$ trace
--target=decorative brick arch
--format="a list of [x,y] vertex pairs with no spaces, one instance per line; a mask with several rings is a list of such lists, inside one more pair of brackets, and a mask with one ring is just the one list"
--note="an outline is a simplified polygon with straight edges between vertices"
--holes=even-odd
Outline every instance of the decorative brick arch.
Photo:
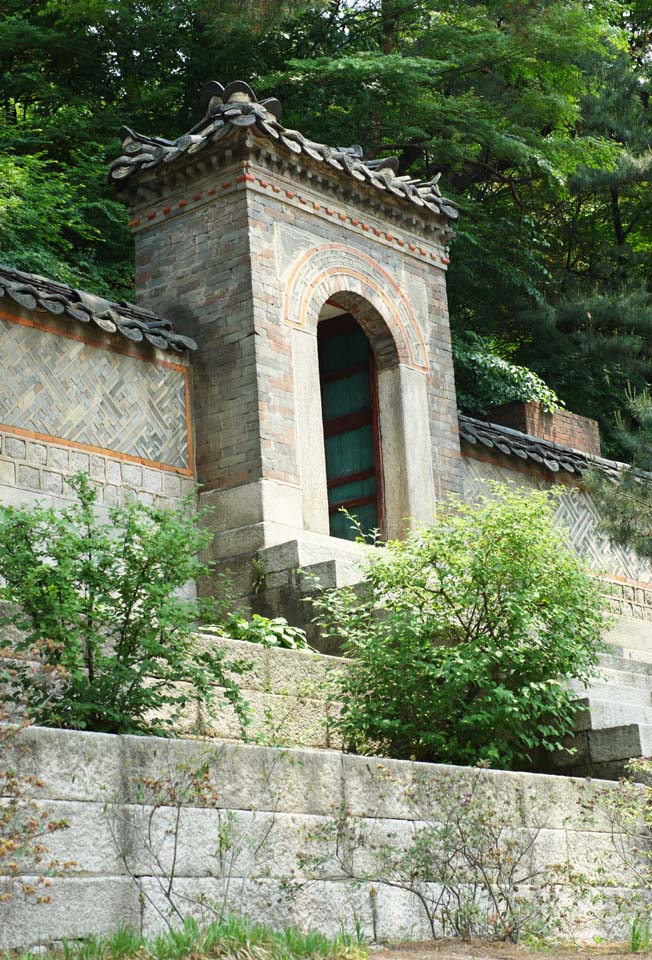
[[399,362],[421,371],[428,371],[428,356],[421,329],[409,302],[395,280],[371,257],[354,248],[342,243],[328,243],[313,248],[300,256],[292,267],[286,282],[282,317],[290,325],[304,329],[316,330],[321,308],[329,300],[349,310],[362,325],[372,344],[379,367],[390,366]]

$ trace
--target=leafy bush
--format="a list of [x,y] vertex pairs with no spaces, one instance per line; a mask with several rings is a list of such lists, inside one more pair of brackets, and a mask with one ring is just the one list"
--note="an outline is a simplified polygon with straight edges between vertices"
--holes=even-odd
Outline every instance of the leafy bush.
[[427,761],[472,764],[482,761],[505,768],[531,765],[538,748],[549,751],[560,747],[563,736],[572,732],[575,709],[566,681],[569,676],[587,682],[596,672],[600,650],[603,603],[598,587],[554,524],[554,494],[535,491],[524,494],[495,483],[491,495],[475,507],[456,501],[448,512],[438,512],[433,523],[400,542],[390,542],[367,561],[365,588],[326,592],[319,602],[319,620],[326,633],[340,638],[352,661],[335,698],[344,702],[339,728],[351,750]]
[[554,391],[535,373],[526,367],[515,364],[501,356],[495,342],[469,331],[461,336],[454,338],[452,351],[455,365],[456,389],[459,408],[469,414],[484,414],[493,406],[517,400],[539,402],[546,411],[554,412],[562,403]]
[[108,509],[109,523],[99,521],[95,509],[97,495],[86,475],[80,474],[70,481],[78,501],[63,510],[38,506],[23,508],[0,505],[0,599],[9,603],[3,622],[15,624],[24,634],[13,646],[14,662],[12,682],[32,721],[44,725],[117,733],[163,733],[175,724],[187,703],[194,698],[212,700],[217,683],[244,723],[247,715],[236,684],[227,671],[243,672],[244,663],[225,663],[223,652],[199,649],[191,634],[204,602],[183,597],[182,590],[192,580],[208,572],[197,556],[212,534],[202,529],[189,501],[174,509],[132,503]]
[[298,627],[290,625],[284,617],[269,618],[254,613],[250,619],[237,614],[232,614],[224,619],[219,625],[209,628],[217,631],[222,636],[259,644],[266,647],[277,647],[296,650],[312,650],[306,639],[305,631]]
[[[358,883],[402,890],[416,899],[428,922],[433,941],[442,937],[478,938],[519,942],[525,937],[542,938],[565,927],[575,908],[574,898],[568,896],[568,886],[576,877],[569,861],[553,863],[532,855],[548,825],[549,805],[531,789],[502,788],[494,773],[478,766],[464,771],[453,769],[413,770],[405,777],[380,765],[368,771],[383,798],[398,796],[411,812],[413,830],[387,832],[387,821],[354,815],[344,804],[335,814],[307,828],[298,864],[309,878],[332,877],[334,872]],[[315,882],[310,879],[299,882],[299,888]],[[566,884],[565,901],[559,895]],[[527,827],[522,811],[527,810]]]

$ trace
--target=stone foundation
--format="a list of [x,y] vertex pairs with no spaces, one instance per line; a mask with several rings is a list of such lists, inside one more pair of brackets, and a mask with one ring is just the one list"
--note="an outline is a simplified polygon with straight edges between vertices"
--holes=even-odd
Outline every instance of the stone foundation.
[[[113,736],[31,728],[5,749],[6,761],[24,775],[37,774],[44,786],[34,792],[51,817],[67,819],[70,828],[46,837],[51,856],[77,861],[63,878],[52,879],[51,903],[33,904],[21,896],[0,905],[0,947],[8,948],[105,933],[125,925],[150,934],[161,927],[164,879],[175,815],[173,808],[159,809],[153,822],[158,865],[141,844],[141,828],[152,807],[138,798],[141,779],[165,778],[208,761],[218,790],[215,808],[191,801],[181,812],[175,888],[187,910],[201,916],[201,896],[262,922],[316,927],[331,935],[358,927],[369,938],[423,938],[429,934],[422,909],[413,895],[378,882],[353,883],[335,863],[318,875],[299,867],[300,855],[311,847],[307,834],[324,826],[343,804],[356,821],[383,836],[407,838],[418,826],[401,786],[420,780],[431,791],[472,773],[468,770],[344,755],[336,752]],[[609,825],[595,802],[601,792],[614,789],[613,785],[551,776],[495,772],[485,774],[501,810],[508,810],[516,832],[538,831],[531,862],[546,869],[570,859],[575,869],[586,874],[590,891],[573,910],[573,934],[587,940],[602,929],[593,916],[592,894],[614,895],[625,878],[614,855]],[[228,827],[232,841],[229,856],[219,851],[219,835]],[[534,809],[546,809],[546,823],[534,822]]]

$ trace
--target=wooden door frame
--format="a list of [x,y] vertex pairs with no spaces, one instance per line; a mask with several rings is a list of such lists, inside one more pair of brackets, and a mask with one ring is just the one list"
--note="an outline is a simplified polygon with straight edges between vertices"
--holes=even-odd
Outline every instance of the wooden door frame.
[[[344,334],[356,328],[360,329],[364,335],[369,348],[370,416],[374,447],[374,473],[376,484],[375,497],[379,535],[383,540],[386,536],[384,498],[384,485],[382,463],[382,448],[378,396],[378,377],[377,366],[372,344],[364,329],[352,314],[345,313],[318,322],[317,329],[317,339],[319,343],[321,326],[321,338],[332,337]],[[362,503],[374,502],[369,498],[356,498],[338,505],[336,509],[358,506]],[[322,383],[328,382],[328,374],[324,375],[319,365],[319,379],[320,395]],[[359,476],[355,474],[341,479],[343,485]],[[327,434],[322,410],[322,433],[325,441]],[[330,487],[327,479],[327,498]],[[328,503],[329,518],[332,512]],[[348,373],[354,373],[356,368],[352,368]],[[355,418],[355,413],[347,416]]]

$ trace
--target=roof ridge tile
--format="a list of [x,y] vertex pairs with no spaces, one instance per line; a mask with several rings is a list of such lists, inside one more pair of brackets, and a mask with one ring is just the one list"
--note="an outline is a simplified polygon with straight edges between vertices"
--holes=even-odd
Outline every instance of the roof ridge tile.
[[187,153],[192,154],[202,149],[233,127],[250,127],[279,142],[290,152],[307,155],[317,161],[343,171],[358,181],[368,183],[382,190],[388,189],[398,197],[439,215],[449,221],[456,221],[460,215],[456,203],[442,195],[438,185],[440,173],[425,181],[397,176],[400,161],[395,156],[364,160],[362,146],[331,146],[308,139],[300,131],[286,128],[280,123],[281,105],[275,97],[259,101],[250,86],[245,81],[233,81],[225,87],[217,81],[208,81],[201,90],[200,99],[204,117],[186,133],[172,141],[140,134],[125,126],[120,129],[123,152],[110,166],[109,177],[119,189],[124,189],[131,178],[141,170],[151,170],[163,163],[169,163]]
[[25,309],[67,316],[80,322],[92,322],[107,333],[117,333],[134,342],[143,341],[143,333],[147,340],[159,349],[172,349],[179,352],[194,351],[198,347],[194,340],[175,331],[172,322],[155,314],[151,311],[125,301],[117,302],[36,274],[30,274],[12,267],[0,264],[0,299],[6,295]]

